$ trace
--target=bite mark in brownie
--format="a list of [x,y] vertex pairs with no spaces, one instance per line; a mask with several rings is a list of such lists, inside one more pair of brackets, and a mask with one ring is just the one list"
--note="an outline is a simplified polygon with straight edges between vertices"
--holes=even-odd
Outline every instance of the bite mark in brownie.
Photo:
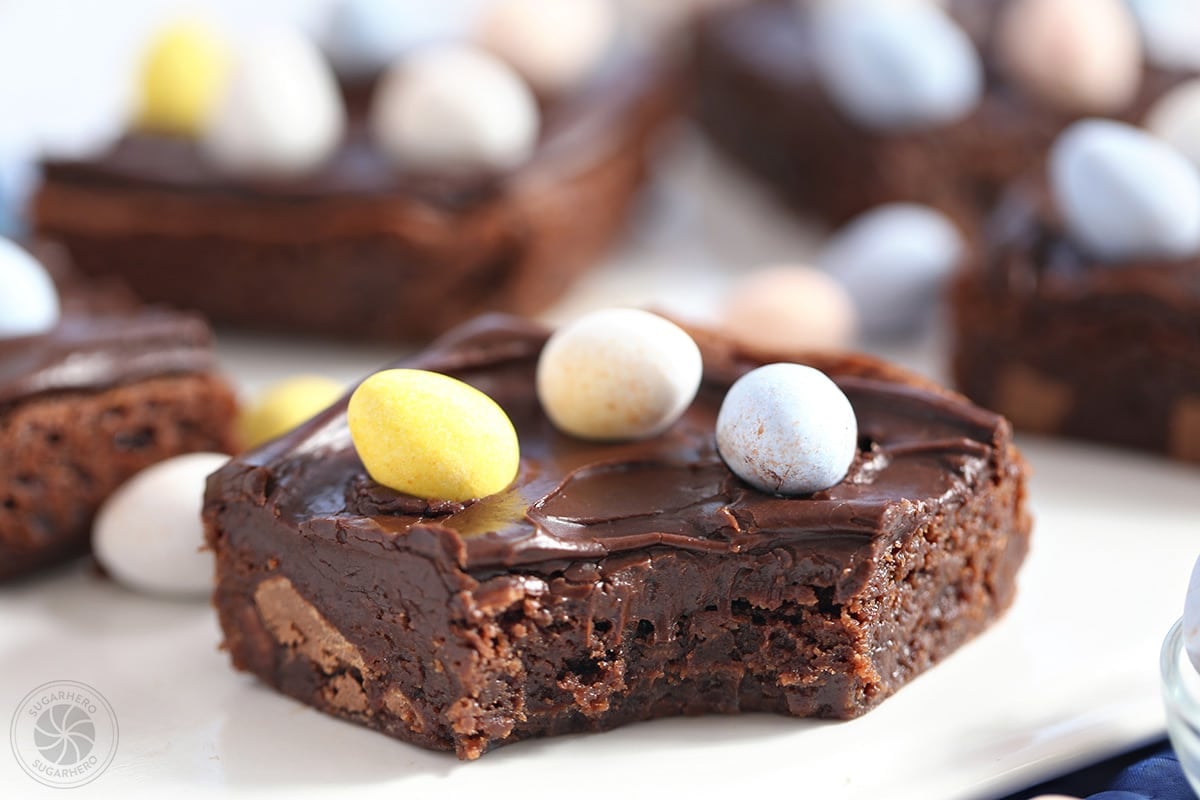
[[217,607],[233,664],[307,704],[419,745],[475,758],[494,746],[526,738],[605,728],[666,715],[768,711],[799,716],[850,718],[864,713],[987,626],[1012,602],[1016,572],[1027,550],[1030,521],[1025,505],[1025,468],[1003,419],[891,367],[857,356],[815,356],[803,359],[826,372],[847,392],[859,418],[862,449],[845,482],[809,497],[774,497],[757,492],[736,478],[717,456],[713,426],[721,398],[734,379],[758,364],[721,340],[700,335],[707,376],[695,404],[669,432],[645,442],[599,445],[558,434],[537,405],[532,378],[546,331],[510,319],[490,318],[452,334],[409,365],[453,374],[491,395],[514,419],[524,452],[521,472],[511,489],[458,508],[387,510],[361,490],[363,469],[349,440],[343,406],[334,408],[281,440],[239,458],[210,478],[205,509],[206,533],[218,559]]

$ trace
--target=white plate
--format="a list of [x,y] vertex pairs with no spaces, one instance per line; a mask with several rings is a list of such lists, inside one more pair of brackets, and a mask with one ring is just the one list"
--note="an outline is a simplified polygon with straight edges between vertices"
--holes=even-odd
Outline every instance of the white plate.
[[[70,797],[328,797],[334,792],[357,799],[447,797],[745,796],[784,791],[796,797],[930,800],[993,796],[1158,735],[1163,729],[1156,673],[1157,647],[1180,609],[1190,567],[1200,548],[1200,471],[1157,459],[1092,447],[1029,439],[1021,442],[1036,471],[1031,493],[1038,524],[1016,604],[1005,620],[859,721],[823,723],[760,715],[657,721],[606,733],[515,744],[467,764],[334,720],[263,688],[229,667],[210,608],[137,597],[96,576],[85,563],[0,589],[0,722],[6,722],[27,692],[52,679],[87,682],[108,698],[121,726],[118,752],[108,772]],[[762,223],[768,210],[704,166],[701,156],[666,186],[678,197],[720,197],[690,206],[680,200],[672,216],[650,231],[557,310],[558,317],[583,306],[657,298],[679,310],[702,314],[726,278],[719,269],[700,281],[692,266],[736,264],[806,252],[811,234]],[[231,373],[246,388],[297,371],[325,372],[348,381],[398,354],[389,348],[357,348],[226,337],[221,348]],[[0,748],[0,797],[65,796],[31,781]],[[934,373],[936,342],[893,353]],[[695,181],[720,180],[720,194],[678,191]]]

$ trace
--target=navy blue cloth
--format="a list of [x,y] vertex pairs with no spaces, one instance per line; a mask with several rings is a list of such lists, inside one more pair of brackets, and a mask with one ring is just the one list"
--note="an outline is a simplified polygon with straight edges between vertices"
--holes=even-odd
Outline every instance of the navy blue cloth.
[[1007,796],[1000,800],[1029,800],[1049,794],[1063,795],[1091,800],[1199,800],[1188,785],[1177,757],[1167,741],[1163,739],[1021,791]]
[[1087,800],[1197,800],[1197,796],[1190,787],[1175,753],[1169,747],[1125,769],[1113,782],[1111,790],[1091,795]]

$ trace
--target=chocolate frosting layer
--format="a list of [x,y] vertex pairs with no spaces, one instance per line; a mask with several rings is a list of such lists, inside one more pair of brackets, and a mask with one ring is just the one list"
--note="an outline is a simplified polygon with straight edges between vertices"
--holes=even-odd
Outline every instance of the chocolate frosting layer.
[[369,537],[382,547],[419,527],[435,527],[459,543],[458,558],[479,577],[515,566],[539,572],[563,569],[568,561],[661,547],[712,552],[767,550],[783,543],[830,570],[841,594],[861,585],[883,529],[893,538],[915,529],[947,504],[957,504],[994,474],[996,448],[1007,445],[1008,423],[957,396],[862,356],[817,356],[804,360],[827,372],[849,396],[859,420],[861,450],[847,478],[835,487],[808,497],[776,497],[753,490],[730,472],[716,453],[714,422],[725,391],[736,378],[756,365],[724,342],[698,335],[705,361],[705,379],[697,399],[683,418],[665,434],[645,441],[605,444],[581,441],[557,432],[540,409],[534,390],[535,363],[548,334],[544,329],[509,317],[490,316],[453,332],[406,366],[445,372],[466,381],[493,397],[514,420],[523,450],[520,474],[510,489],[465,505],[423,504],[371,483],[353,449],[346,423],[344,401],[285,437],[237,459],[215,476],[218,483],[259,487],[280,518],[308,535]]
[[97,391],[126,383],[165,375],[202,373],[214,370],[216,365],[211,349],[211,334],[206,323],[198,316],[151,309],[130,310],[109,307],[120,303],[102,303],[96,309],[80,298],[67,298],[61,323],[46,335],[0,341],[0,408],[40,395],[63,391]]
[[985,279],[1000,290],[1017,295],[1036,295],[1065,300],[1111,295],[1127,307],[1137,302],[1139,297],[1183,309],[1195,309],[1200,300],[1200,257],[1181,260],[1146,259],[1116,264],[1106,263],[1083,250],[1069,236],[1043,182],[1027,181],[1006,193],[989,221],[981,265]]
[[431,174],[414,169],[398,170],[372,141],[364,122],[352,123],[343,142],[327,162],[309,175],[274,179],[223,173],[205,156],[196,142],[185,138],[132,132],[116,143],[110,151],[92,160],[50,160],[44,166],[47,184],[114,186],[152,190],[180,190],[214,197],[280,201],[298,204],[323,200],[394,200],[399,198],[448,210],[470,209],[486,203],[516,184],[534,182],[596,162],[624,139],[615,132],[622,127],[640,125],[638,108],[649,99],[666,106],[674,81],[669,67],[647,58],[632,62],[616,73],[607,75],[572,96],[559,99],[544,109],[541,137],[530,161],[507,173]]

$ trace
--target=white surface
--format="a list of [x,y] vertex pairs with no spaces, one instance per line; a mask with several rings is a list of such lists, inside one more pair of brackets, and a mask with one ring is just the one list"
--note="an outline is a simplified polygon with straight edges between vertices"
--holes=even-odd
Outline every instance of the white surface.
[[[0,590],[0,713],[4,722],[26,692],[51,679],[83,680],[103,693],[115,710],[121,729],[119,751],[109,771],[71,797],[327,796],[333,790],[354,790],[356,798],[430,797],[528,797],[530,786],[565,786],[570,797],[600,796],[612,776],[633,789],[628,796],[681,792],[683,796],[802,785],[804,797],[932,800],[987,796],[1158,734],[1163,728],[1156,673],[1158,646],[1178,611],[1196,546],[1196,471],[1105,450],[1025,440],[1024,444],[1038,474],[1033,485],[1037,530],[1016,606],[1000,624],[858,721],[819,723],[760,715],[658,721],[610,732],[515,744],[466,765],[321,715],[230,670],[211,611],[205,606],[155,601],[126,591],[79,566]],[[63,797],[30,781],[6,752],[0,752],[0,796]]]
[[[1022,442],[1035,470],[1031,491],[1037,526],[1017,603],[1004,621],[860,720],[828,724],[762,715],[657,721],[603,734],[513,744],[468,765],[335,720],[275,694],[230,668],[211,609],[135,596],[79,565],[0,589],[0,723],[5,723],[25,694],[48,680],[63,679],[87,682],[109,699],[120,722],[120,749],[109,771],[70,797],[326,797],[336,790],[362,800],[426,797],[529,797],[531,787],[556,797],[612,796],[612,781],[623,787],[617,796],[750,796],[792,786],[802,797],[935,800],[988,797],[1162,734],[1156,664],[1160,641],[1181,610],[1188,574],[1200,546],[1199,470],[1113,450],[1030,439]],[[661,191],[675,195],[654,226],[636,231],[629,246],[549,316],[560,319],[592,305],[654,301],[683,313],[704,316],[731,276],[722,266],[800,260],[811,251],[812,232],[794,228],[701,155],[685,157]],[[250,390],[285,375],[317,371],[348,382],[401,354],[396,350],[225,336],[221,348],[228,370]],[[33,782],[0,747],[0,797],[64,797]],[[935,340],[892,349],[891,355],[936,374],[940,358]]]

